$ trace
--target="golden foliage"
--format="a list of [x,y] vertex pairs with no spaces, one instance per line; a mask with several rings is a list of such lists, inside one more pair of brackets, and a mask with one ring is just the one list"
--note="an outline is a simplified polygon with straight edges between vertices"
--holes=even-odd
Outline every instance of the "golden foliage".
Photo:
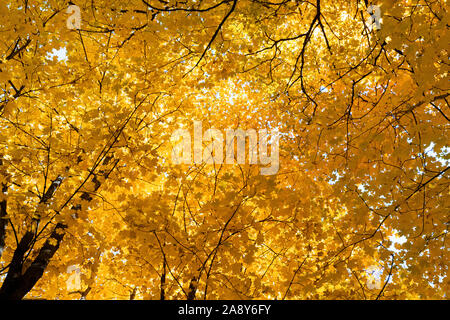
[[[447,1],[378,0],[382,15],[381,30],[371,29],[365,1],[206,0],[202,1],[80,0],[81,29],[68,29],[67,5],[61,1],[9,0],[0,2],[0,196],[1,298],[91,299],[397,299],[442,299],[449,290],[448,270],[449,184],[448,25],[449,21]],[[170,134],[180,128],[192,129],[192,120],[202,120],[204,128],[278,129],[282,134],[280,141],[280,169],[276,175],[262,176],[258,164],[172,164]],[[76,276],[81,276],[74,292],[67,283]],[[377,282],[367,270],[378,270]]]

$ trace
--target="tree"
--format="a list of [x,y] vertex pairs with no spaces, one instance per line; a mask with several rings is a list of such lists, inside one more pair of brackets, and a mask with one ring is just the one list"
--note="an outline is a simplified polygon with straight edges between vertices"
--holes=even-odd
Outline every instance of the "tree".
[[[2,191],[0,195],[0,298],[119,299],[444,299],[448,290],[448,231],[449,185],[448,20],[446,1],[379,1],[381,29],[371,23],[378,18],[367,1],[208,0],[183,2],[156,0],[77,1],[82,20],[80,29],[67,27],[67,5],[57,1],[11,0],[0,3],[0,175]],[[175,143],[170,135],[178,129],[192,130],[192,120],[202,121],[203,129],[276,129],[280,132],[278,173],[271,175],[260,175],[261,165],[247,162],[238,164],[206,163],[174,164],[171,157]],[[81,286],[71,291],[66,284],[78,267]]]

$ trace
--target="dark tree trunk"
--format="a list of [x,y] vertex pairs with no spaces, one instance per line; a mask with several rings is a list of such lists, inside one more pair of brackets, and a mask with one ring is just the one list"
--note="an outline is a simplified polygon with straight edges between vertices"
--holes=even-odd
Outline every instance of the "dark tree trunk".
[[58,223],[54,229],[51,235],[46,241],[40,250],[37,256],[32,263],[24,273],[22,273],[25,252],[30,248],[34,237],[34,233],[30,231],[26,232],[20,241],[18,246],[15,251],[6,277],[0,290],[0,300],[21,300],[33,287],[42,276],[46,267],[57,250],[64,236],[64,230],[66,227],[64,224]]

